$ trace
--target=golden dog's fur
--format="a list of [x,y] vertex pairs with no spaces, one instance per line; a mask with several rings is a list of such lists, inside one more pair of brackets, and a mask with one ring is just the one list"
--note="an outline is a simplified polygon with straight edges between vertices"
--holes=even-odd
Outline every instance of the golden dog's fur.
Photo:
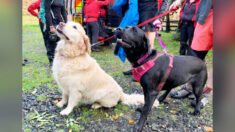
[[[68,102],[68,104],[66,108],[59,113],[62,115],[68,115],[79,102],[83,102],[88,104],[92,104],[92,108],[108,107],[112,107],[116,105],[120,100],[123,104],[132,105],[137,105],[144,104],[144,95],[134,94],[130,95],[124,94],[122,89],[111,76],[106,73],[100,67],[95,60],[89,55],[91,51],[91,46],[88,38],[86,35],[84,30],[80,24],[72,22],[65,23],[67,24],[62,24],[61,32],[59,35],[61,39],[58,43],[52,69],[54,77],[58,85],[63,91],[62,96],[62,101],[58,102],[57,106],[62,107]],[[158,106],[158,102],[157,100],[153,106]]]

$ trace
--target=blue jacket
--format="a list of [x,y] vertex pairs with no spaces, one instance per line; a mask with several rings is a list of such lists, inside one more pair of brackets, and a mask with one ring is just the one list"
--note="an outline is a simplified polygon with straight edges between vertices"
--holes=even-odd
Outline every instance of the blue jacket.
[[[139,20],[138,5],[138,0],[129,0],[129,7],[127,11],[126,11],[124,16],[119,26],[121,28],[125,28],[127,26],[135,26],[137,25]],[[112,8],[116,11],[121,15],[123,14],[122,7],[124,5],[128,4],[128,0],[117,0],[113,6]],[[119,56],[122,62],[125,62],[125,55],[124,51],[122,47],[119,47],[118,52],[118,53],[114,55]]]

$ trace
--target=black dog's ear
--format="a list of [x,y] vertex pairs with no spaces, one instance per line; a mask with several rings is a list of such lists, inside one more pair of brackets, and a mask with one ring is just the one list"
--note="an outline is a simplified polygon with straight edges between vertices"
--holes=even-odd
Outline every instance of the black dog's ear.
[[145,34],[144,35],[144,39],[143,37],[144,44],[144,48],[148,50],[149,54],[151,50],[150,46],[150,44],[149,40]]

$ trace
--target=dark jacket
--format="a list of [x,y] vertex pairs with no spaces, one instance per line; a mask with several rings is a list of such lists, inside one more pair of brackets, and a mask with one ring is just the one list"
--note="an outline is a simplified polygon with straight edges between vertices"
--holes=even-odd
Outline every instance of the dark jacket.
[[[67,22],[67,14],[65,9],[64,0],[62,4],[61,0],[54,0],[54,1],[51,5],[51,0],[46,0],[44,1],[45,3],[45,11],[46,15],[45,16],[47,24],[47,25],[51,26],[59,24],[59,22]],[[54,19],[53,17],[52,15],[54,15]],[[52,14],[51,12],[52,10]]]
[[213,7],[212,3],[213,4],[212,0],[201,0],[198,8],[195,20],[200,24],[203,25],[205,22],[208,15],[210,11]]
[[111,1],[109,0],[102,1],[92,0],[87,0],[84,8],[85,20],[85,22],[88,22],[97,21],[100,14],[100,7],[106,5]]
[[197,11],[200,1],[201,0],[195,0],[194,2],[190,3],[190,0],[186,0],[183,4],[183,5],[180,12],[180,19],[183,21],[195,21],[195,19]]

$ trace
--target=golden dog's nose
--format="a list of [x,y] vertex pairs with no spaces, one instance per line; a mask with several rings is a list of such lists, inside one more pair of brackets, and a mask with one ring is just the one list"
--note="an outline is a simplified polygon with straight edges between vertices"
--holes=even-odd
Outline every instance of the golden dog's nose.
[[65,24],[64,22],[60,22],[59,24],[62,28]]

